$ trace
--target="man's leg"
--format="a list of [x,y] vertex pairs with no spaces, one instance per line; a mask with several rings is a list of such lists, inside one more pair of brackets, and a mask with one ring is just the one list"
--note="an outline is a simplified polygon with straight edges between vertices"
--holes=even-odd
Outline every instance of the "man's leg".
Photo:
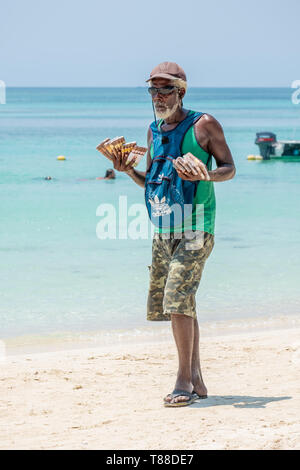
[[207,396],[207,389],[204,383],[202,376],[200,364],[200,357],[199,346],[200,336],[199,327],[197,319],[194,319],[194,338],[192,358],[192,364],[191,369],[192,377],[193,389],[198,395],[203,396]]
[[[178,368],[177,379],[175,385],[175,389],[184,390],[191,393],[193,391],[192,374],[192,364],[194,341],[194,319],[190,316],[179,314],[172,314],[171,317],[173,334],[177,348],[178,354]],[[189,398],[183,395],[172,399],[170,397],[166,397],[166,401],[171,402],[187,401]]]
[[169,245],[169,241],[164,239],[159,235],[155,233],[152,243],[152,263],[150,267],[150,279],[147,306],[147,320],[152,321],[170,320],[170,316],[163,315],[163,304],[164,290],[168,274],[170,258]]
[[[178,352],[179,366],[175,388],[179,388],[188,392],[196,391],[199,395],[206,395],[206,389],[202,378],[200,365],[199,342],[199,327],[196,318],[196,305],[195,296],[199,285],[205,262],[213,248],[214,238],[211,234],[205,234],[204,244],[198,249],[191,249],[186,247],[187,241],[186,239],[181,240],[174,252],[170,263],[168,276],[165,288],[163,303],[164,314],[170,314],[172,322],[173,333]],[[181,396],[173,399],[168,395],[164,400],[174,402],[187,400],[187,396]]]
[[[179,364],[175,388],[176,388],[190,392],[194,391],[199,395],[204,396],[208,393],[203,381],[200,364],[199,343],[199,328],[197,320],[185,315],[172,314],[172,329],[178,353],[178,360]],[[170,402],[174,402],[183,401],[189,399],[185,396],[178,396],[172,400],[170,396],[166,396],[165,401]]]

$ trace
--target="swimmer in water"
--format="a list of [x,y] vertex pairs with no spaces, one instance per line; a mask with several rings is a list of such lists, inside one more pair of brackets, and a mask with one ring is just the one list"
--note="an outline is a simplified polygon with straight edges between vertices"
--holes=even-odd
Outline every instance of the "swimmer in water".
[[48,181],[48,180],[52,180],[52,177],[50,176],[46,176],[44,179]]
[[[104,177],[97,177],[94,179],[99,180],[105,180],[116,179],[115,171],[112,169],[108,169],[106,172]],[[79,179],[76,181],[85,181],[92,180],[95,178],[90,178],[86,179],[87,178],[83,179]]]
[[105,176],[103,177],[98,177],[95,179],[99,180],[103,180],[114,179],[116,178],[115,171],[112,169],[108,169],[106,172]]

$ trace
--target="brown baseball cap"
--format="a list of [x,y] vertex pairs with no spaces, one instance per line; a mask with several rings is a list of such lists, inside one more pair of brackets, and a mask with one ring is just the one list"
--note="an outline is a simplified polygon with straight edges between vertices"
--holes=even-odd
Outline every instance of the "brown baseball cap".
[[173,62],[163,62],[156,66],[152,71],[150,75],[150,78],[145,82],[147,82],[155,78],[177,79],[176,78],[186,81],[186,75],[183,69],[177,64]]

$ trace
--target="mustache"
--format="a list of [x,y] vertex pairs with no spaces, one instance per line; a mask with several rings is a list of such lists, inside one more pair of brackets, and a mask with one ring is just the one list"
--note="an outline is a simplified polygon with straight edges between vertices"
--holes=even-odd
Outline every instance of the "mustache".
[[155,113],[159,119],[165,119],[172,115],[176,110],[179,105],[179,101],[177,98],[176,101],[173,105],[174,106],[169,106],[163,101],[156,101],[154,104]]
[[163,103],[156,102],[154,105],[156,109],[157,107],[167,109],[168,107]]

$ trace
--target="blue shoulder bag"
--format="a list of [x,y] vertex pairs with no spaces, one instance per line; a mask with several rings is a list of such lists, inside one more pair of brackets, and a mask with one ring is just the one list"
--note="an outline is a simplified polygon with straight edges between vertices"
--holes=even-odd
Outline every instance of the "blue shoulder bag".
[[184,137],[187,131],[204,113],[198,112],[190,111],[183,121],[180,122],[173,130],[165,132],[161,131],[156,121],[152,123],[150,127],[152,131],[154,155],[149,169],[146,174],[145,183],[145,200],[148,213],[150,219],[155,226],[162,228],[171,228],[182,225],[185,218],[189,217],[192,213],[193,200],[198,186],[198,181],[190,181],[182,180],[173,166],[173,162],[177,157],[182,156],[181,148]]

